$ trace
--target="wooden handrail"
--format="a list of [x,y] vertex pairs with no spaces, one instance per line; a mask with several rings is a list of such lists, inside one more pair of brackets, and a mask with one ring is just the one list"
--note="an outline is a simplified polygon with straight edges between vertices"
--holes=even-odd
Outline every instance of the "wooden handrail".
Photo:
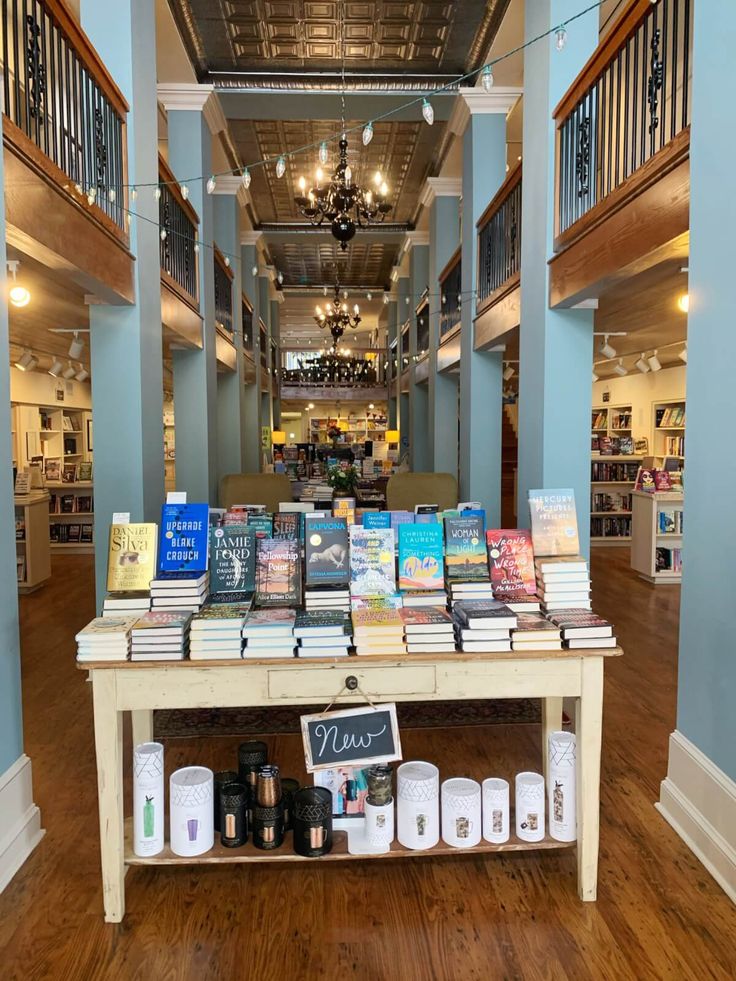
[[244,292],[241,292],[241,303],[246,306],[251,314],[255,313],[253,305],[248,298]]
[[56,22],[58,27],[85,67],[93,77],[119,117],[124,121],[129,108],[128,103],[112,77],[98,53],[72,13],[65,0],[40,0],[48,13]]
[[217,263],[224,272],[230,281],[232,282],[234,275],[233,271],[226,262],[224,256],[216,244],[213,243],[213,250],[214,258]]
[[651,0],[630,0],[629,4],[621,14],[610,31],[593,53],[571,86],[553,111],[553,115],[558,129],[580,100],[602,75],[615,56],[635,33],[643,20],[652,9]]
[[171,194],[192,223],[197,229],[199,225],[199,219],[198,214],[189,201],[185,198],[181,192],[180,183],[168,165],[164,157],[159,152],[158,159],[158,175],[161,182],[166,184]]
[[488,205],[476,223],[476,227],[479,231],[485,225],[500,208],[521,180],[522,176],[522,162],[518,160],[514,166],[507,175],[505,180]]
[[443,283],[458,264],[460,262],[462,251],[461,246],[459,246],[452,255],[438,277],[438,282]]

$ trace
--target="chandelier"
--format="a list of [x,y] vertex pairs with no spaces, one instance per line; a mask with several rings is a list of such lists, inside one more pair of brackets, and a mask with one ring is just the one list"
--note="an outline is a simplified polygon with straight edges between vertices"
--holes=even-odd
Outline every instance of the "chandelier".
[[328,328],[333,338],[333,352],[336,348],[337,343],[348,328],[356,329],[361,321],[358,304],[354,305],[352,314],[350,313],[346,302],[341,303],[339,283],[335,285],[333,302],[328,301],[324,312],[318,304],[315,309],[315,321],[320,328]]
[[307,182],[303,176],[299,179],[300,194],[294,198],[299,212],[315,226],[320,226],[326,221],[330,223],[332,235],[340,244],[341,250],[346,251],[348,242],[354,237],[357,228],[382,222],[393,206],[387,203],[388,187],[380,172],[375,173],[373,188],[366,189],[352,182],[352,172],[347,160],[347,140],[344,132],[339,144],[339,162],[331,178],[327,182],[321,167],[316,170],[314,186],[307,190]]

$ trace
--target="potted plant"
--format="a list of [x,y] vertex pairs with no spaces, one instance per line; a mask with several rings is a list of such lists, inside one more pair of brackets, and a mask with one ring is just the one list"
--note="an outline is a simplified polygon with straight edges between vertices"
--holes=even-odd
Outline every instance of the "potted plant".
[[359,478],[359,469],[353,464],[351,464],[346,461],[340,463],[332,466],[328,469],[327,480],[328,484],[333,488],[333,497],[355,497],[356,491]]

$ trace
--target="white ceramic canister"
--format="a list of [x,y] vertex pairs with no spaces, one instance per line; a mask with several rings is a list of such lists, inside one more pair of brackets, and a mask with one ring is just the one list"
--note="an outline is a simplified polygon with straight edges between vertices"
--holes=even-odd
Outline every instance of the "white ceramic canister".
[[440,834],[439,789],[439,769],[431,763],[420,761],[412,761],[402,764],[397,771],[397,836],[400,843],[406,847],[415,850],[423,850],[431,848],[438,843]]
[[544,779],[541,774],[526,771],[517,774],[516,779],[515,809],[516,831],[517,837],[523,841],[536,842],[543,840],[545,836],[545,802]]
[[481,786],[477,781],[466,778],[452,778],[443,782],[441,795],[442,817],[442,837],[447,844],[460,848],[472,847],[480,843],[482,826],[481,809]]
[[182,856],[196,856],[210,850],[214,844],[213,783],[213,773],[209,768],[198,766],[190,766],[178,770],[170,775],[170,846],[174,854]]
[[508,841],[510,836],[510,788],[507,780],[499,778],[488,778],[483,781],[482,788],[483,822],[483,836],[485,840],[498,844]]

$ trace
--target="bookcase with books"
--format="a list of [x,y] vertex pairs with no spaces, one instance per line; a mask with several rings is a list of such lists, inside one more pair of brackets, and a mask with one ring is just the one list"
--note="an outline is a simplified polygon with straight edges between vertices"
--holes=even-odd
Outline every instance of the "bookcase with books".
[[665,457],[679,461],[681,470],[684,470],[685,450],[685,440],[686,404],[684,399],[674,401],[654,403],[653,412],[653,443],[652,452],[657,457]]
[[332,442],[327,430],[332,426],[337,425],[343,433],[339,441],[347,444],[362,442],[369,440],[376,442],[384,442],[387,428],[387,421],[384,413],[374,413],[368,416],[328,417],[310,417],[310,441],[316,443],[327,443]]
[[680,583],[682,574],[682,539],[684,516],[684,497],[681,491],[662,491],[650,492],[636,489],[632,495],[633,501],[631,567],[640,577],[653,584]]
[[48,493],[38,490],[33,490],[27,494],[16,494],[14,499],[15,509],[15,526],[16,556],[18,591],[22,594],[33,592],[45,583],[51,575],[47,510],[48,506]]
[[591,543],[601,545],[628,545],[631,541],[632,493],[642,456],[636,454],[632,431],[632,404],[596,406],[592,410],[591,439],[592,462],[591,467]]
[[164,447],[165,479],[165,489],[167,493],[176,489],[175,452],[175,421],[173,397],[165,397],[163,409]]

